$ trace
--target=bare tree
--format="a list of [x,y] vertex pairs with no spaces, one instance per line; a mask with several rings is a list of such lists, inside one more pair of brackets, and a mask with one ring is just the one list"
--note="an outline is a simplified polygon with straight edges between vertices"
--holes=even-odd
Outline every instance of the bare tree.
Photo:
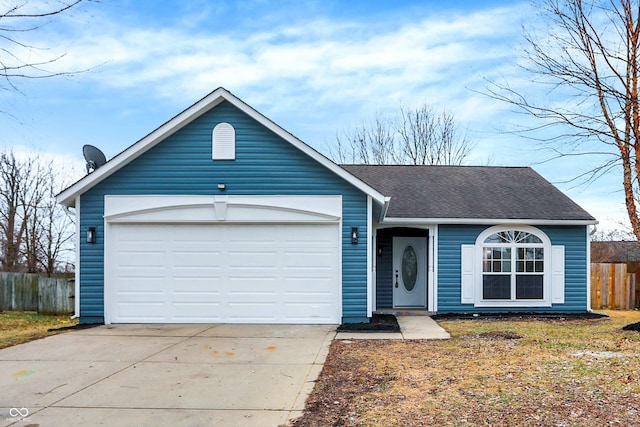
[[624,190],[627,213],[636,239],[640,239],[640,218],[638,214],[638,191],[640,187],[640,106],[638,99],[640,40],[640,5],[634,0],[541,0],[535,4],[541,12],[544,29],[533,26],[525,29],[524,70],[528,72],[532,81],[544,96],[536,100],[534,94],[515,89],[508,84],[494,83],[489,87],[489,96],[509,103],[519,111],[539,119],[539,124],[524,130],[525,134],[541,142],[553,152],[550,158],[581,155],[599,155],[600,162],[577,178],[590,182],[614,169],[622,171],[621,185]]
[[19,163],[12,152],[0,154],[0,268],[4,271],[19,271],[23,264],[22,244],[27,224],[25,220],[21,203],[22,199],[21,195],[25,186],[25,165]]
[[30,159],[24,163],[22,174],[23,183],[22,188],[19,194],[19,205],[21,209],[24,232],[22,245],[22,249],[24,262],[24,267],[28,273],[34,273],[38,271],[38,250],[42,236],[41,229],[42,229],[41,206],[45,200],[46,192],[46,173],[37,159]]
[[431,106],[423,105],[415,109],[407,110],[402,108],[397,126],[397,131],[400,137],[401,158],[403,163],[407,163],[419,165],[460,165],[471,152],[473,145],[466,131],[460,130],[452,114],[445,111],[438,113]]
[[631,231],[626,227],[622,226],[622,228],[618,229],[608,230],[604,230],[598,231],[591,235],[591,241],[594,242],[598,241],[602,242],[607,241],[631,241],[635,239],[635,237]]
[[58,270],[67,250],[71,250],[70,245],[73,234],[73,222],[62,206],[57,204],[54,197],[58,189],[63,186],[58,177],[51,162],[43,162],[39,157],[31,157],[25,160],[17,159],[13,152],[0,153],[0,267],[2,271],[44,273],[49,276]]
[[387,164],[396,162],[396,146],[395,133],[392,123],[390,119],[377,113],[373,121],[362,124],[349,131],[344,131],[344,137],[336,136],[336,146],[335,151],[331,151],[331,155],[340,163]]
[[401,108],[397,117],[387,117],[377,114],[373,121],[365,122],[349,131],[345,131],[343,139],[337,135],[335,150],[330,150],[330,155],[340,163],[380,164],[455,165],[462,164],[474,147],[466,131],[459,127],[453,115],[445,111],[439,113],[432,107],[426,104],[414,109]]
[[[39,30],[51,23],[54,18],[77,8],[82,3],[91,0],[71,0],[39,1],[19,0],[0,3],[0,75],[3,79],[4,83],[0,85],[0,90],[19,90],[15,83],[18,79],[35,79],[74,74],[80,71],[54,71],[48,67],[63,58],[65,54],[55,54],[51,52],[51,47],[42,42],[35,43],[31,41],[30,34]],[[43,59],[34,61],[34,57]]]
[[65,254],[74,250],[71,246],[75,228],[73,219],[61,204],[56,203],[55,196],[61,188],[67,187],[65,182],[60,182],[59,177],[54,171],[53,166],[50,162],[42,175],[44,192],[44,197],[38,206],[39,216],[39,237],[37,248],[38,271],[50,276],[56,272],[63,270],[61,266],[64,262]]

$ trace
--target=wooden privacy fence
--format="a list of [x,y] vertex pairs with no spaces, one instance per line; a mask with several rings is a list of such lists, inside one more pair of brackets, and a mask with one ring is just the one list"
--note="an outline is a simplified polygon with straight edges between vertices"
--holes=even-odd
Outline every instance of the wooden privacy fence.
[[42,277],[35,274],[0,272],[0,311],[36,311],[43,314],[69,314],[74,312],[74,294],[75,288],[73,279]]
[[623,264],[591,263],[591,307],[594,309],[614,309],[625,310],[634,309],[637,303],[636,280],[635,273],[627,273],[627,265]]

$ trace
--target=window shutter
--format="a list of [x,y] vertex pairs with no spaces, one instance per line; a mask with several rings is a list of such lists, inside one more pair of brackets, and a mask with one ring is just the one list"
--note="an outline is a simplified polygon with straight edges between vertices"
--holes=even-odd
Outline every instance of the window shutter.
[[552,276],[552,304],[561,304],[565,302],[565,276],[565,266],[564,253],[565,249],[564,246],[552,246],[552,258],[551,262]]
[[222,122],[215,126],[212,136],[212,160],[235,160],[235,130],[231,124]]
[[461,303],[466,304],[472,304],[475,302],[474,293],[474,285],[475,273],[474,269],[475,261],[475,245],[461,245]]

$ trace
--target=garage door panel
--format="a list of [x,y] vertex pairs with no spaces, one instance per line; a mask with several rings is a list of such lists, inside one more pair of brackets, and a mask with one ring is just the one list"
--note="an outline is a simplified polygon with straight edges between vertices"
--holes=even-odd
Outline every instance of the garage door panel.
[[340,323],[339,229],[337,224],[133,224],[119,223],[110,225],[108,246],[110,299],[108,311],[110,322],[119,322],[294,323]]
[[219,293],[222,286],[220,278],[194,277],[189,277],[179,276],[175,278],[172,289],[176,292],[180,292],[185,293],[189,292],[196,293]]
[[172,259],[171,263],[172,263],[174,269],[178,269],[182,268],[187,269],[201,268],[206,270],[219,269],[220,254],[215,252],[202,253],[194,252],[171,252],[170,255]]
[[173,304],[173,318],[182,319],[189,319],[193,320],[198,319],[207,319],[207,321],[215,321],[216,319],[220,319],[219,313],[220,313],[220,303],[200,302],[177,302]]
[[165,256],[164,252],[120,252],[118,259],[118,263],[121,268],[131,267],[134,268],[160,268],[164,269],[165,263]]
[[123,277],[121,276],[118,281],[118,287],[117,289],[119,293],[136,294],[155,294],[164,295],[164,288],[161,284],[163,278],[153,278],[131,277]]
[[207,269],[201,267],[191,270],[186,266],[182,267],[172,269],[172,276],[175,281],[183,281],[186,283],[194,283],[202,281],[213,284],[221,280],[223,273],[221,269],[216,267]]
[[122,322],[135,323],[143,323],[162,322],[165,318],[166,307],[164,303],[136,302],[132,302],[130,303],[123,303],[118,305],[117,310],[117,316]]
[[257,303],[264,303],[273,304],[269,301],[273,301],[277,297],[278,293],[274,291],[267,289],[262,290],[261,291],[259,287],[255,289],[247,289],[246,291],[238,290],[229,291],[227,294],[227,298],[230,304]]
[[282,279],[282,288],[283,292],[304,291],[309,291],[325,293],[325,292],[334,293],[322,285],[332,278],[332,276],[327,274],[324,278],[320,274],[313,277],[287,277]]

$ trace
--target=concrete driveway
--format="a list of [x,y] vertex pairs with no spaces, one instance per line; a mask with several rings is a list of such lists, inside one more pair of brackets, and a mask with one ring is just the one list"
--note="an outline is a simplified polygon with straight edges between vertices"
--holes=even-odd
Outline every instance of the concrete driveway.
[[71,332],[0,350],[0,426],[16,425],[63,426],[278,426],[300,415],[305,401],[319,374],[335,332],[335,326],[291,325],[109,325]]

